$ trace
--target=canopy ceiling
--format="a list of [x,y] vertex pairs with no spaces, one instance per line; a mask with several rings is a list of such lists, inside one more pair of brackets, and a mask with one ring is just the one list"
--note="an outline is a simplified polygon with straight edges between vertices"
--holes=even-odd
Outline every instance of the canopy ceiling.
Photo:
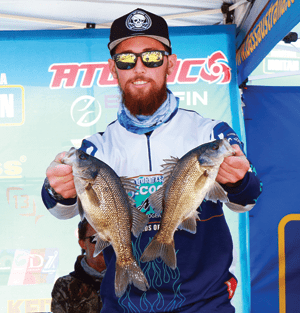
[[268,37],[259,47],[263,47],[263,53],[253,53],[256,62],[249,58],[248,63],[252,65],[245,71],[246,61],[240,67],[239,85],[243,82],[265,56],[288,32],[294,26],[300,21],[297,12],[300,8],[296,1],[256,0],[162,0],[138,0],[134,1],[124,0],[21,0],[0,0],[0,34],[6,31],[57,30],[63,30],[93,28],[108,28],[115,19],[139,7],[164,17],[170,27],[183,26],[192,26],[236,24],[236,45],[237,57],[244,47],[247,39],[246,47],[251,44],[254,26],[264,17],[266,19],[268,14],[282,11],[270,9],[270,6],[286,6],[282,14],[288,9],[288,14],[277,23],[277,27],[273,33],[273,38]]
[[155,0],[150,2],[149,0],[130,1],[126,0],[63,0],[59,1],[51,0],[9,0],[0,2],[0,31],[40,30],[61,29],[80,29],[88,27],[103,28],[109,28],[113,20],[137,8],[142,8],[162,16],[166,19],[169,26],[222,25],[220,24],[235,23],[238,27],[238,33],[246,34],[247,30],[244,26],[252,23],[246,22],[246,17],[249,16],[252,10],[257,14],[268,0],[253,1],[241,0],[184,0],[167,0],[163,1]]

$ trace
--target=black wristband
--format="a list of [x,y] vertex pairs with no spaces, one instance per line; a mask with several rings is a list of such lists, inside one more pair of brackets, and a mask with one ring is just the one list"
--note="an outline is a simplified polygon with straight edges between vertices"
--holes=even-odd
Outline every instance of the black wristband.
[[51,186],[47,177],[46,177],[44,182],[44,186],[47,191],[50,195],[51,197],[57,201],[61,201],[65,200],[65,198],[54,190]]

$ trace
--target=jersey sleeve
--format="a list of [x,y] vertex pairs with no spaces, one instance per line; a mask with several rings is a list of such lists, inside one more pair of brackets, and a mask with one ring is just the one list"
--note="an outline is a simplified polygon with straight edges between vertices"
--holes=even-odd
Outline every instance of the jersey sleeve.
[[42,197],[43,202],[46,207],[51,214],[59,219],[68,219],[73,217],[79,214],[77,203],[77,199],[75,198],[59,200],[59,201],[54,198],[48,191],[45,186],[45,182],[42,187],[41,195]]
[[95,155],[98,150],[97,146],[91,141],[86,139],[85,138],[82,142],[81,147],[78,149],[86,153],[95,157]]
[[[243,179],[234,186],[233,187],[229,187],[225,185],[222,185],[223,188],[228,194],[229,201],[243,206],[251,205],[255,204],[260,195],[262,191],[262,184],[252,163],[249,160],[250,164],[250,168]],[[212,139],[222,139],[226,138],[231,145],[238,144],[244,153],[244,145],[232,128],[225,122],[221,122],[214,127],[212,135]]]
[[235,132],[228,124],[224,122],[221,122],[214,126],[211,140],[223,139],[226,138],[231,145],[236,144],[238,144],[243,152],[245,153],[244,150],[244,145]]

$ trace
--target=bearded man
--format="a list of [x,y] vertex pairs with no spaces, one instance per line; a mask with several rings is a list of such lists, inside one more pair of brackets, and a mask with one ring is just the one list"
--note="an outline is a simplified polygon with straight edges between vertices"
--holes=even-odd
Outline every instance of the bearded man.
[[[260,194],[260,181],[250,169],[250,165],[242,150],[243,146],[235,132],[224,122],[202,117],[196,112],[179,109],[179,101],[167,87],[167,76],[172,73],[176,65],[177,56],[173,54],[167,24],[163,18],[141,9],[137,9],[114,21],[111,27],[109,47],[112,58],[108,60],[111,73],[118,81],[122,99],[118,113],[117,120],[109,125],[103,134],[97,133],[84,140],[80,149],[108,164],[118,175],[133,178],[140,188],[135,196],[137,205],[142,205],[145,212],[150,218],[144,232],[137,238],[132,237],[132,247],[138,261],[142,253],[159,228],[161,217],[147,203],[146,198],[162,184],[161,163],[172,156],[180,158],[193,148],[221,137],[229,139],[235,150],[235,155],[225,158],[221,165],[216,179],[228,193],[229,200],[242,206],[253,205]],[[193,234],[183,231],[177,231],[175,235],[177,266],[174,271],[158,259],[140,264],[150,285],[148,291],[142,291],[131,284],[121,297],[117,298],[114,291],[114,284],[116,256],[111,245],[103,250],[107,271],[101,286],[101,298],[103,302],[102,313],[121,312],[181,312],[192,313],[210,312],[229,313],[236,312],[231,302],[237,283],[236,278],[230,270],[232,259],[232,238],[225,219],[221,202],[204,201],[198,209],[201,220],[197,221],[197,233]],[[70,218],[78,214],[76,193],[71,167],[61,163],[64,152],[56,157],[47,170],[47,177],[42,192],[43,200],[50,213],[61,219]]]

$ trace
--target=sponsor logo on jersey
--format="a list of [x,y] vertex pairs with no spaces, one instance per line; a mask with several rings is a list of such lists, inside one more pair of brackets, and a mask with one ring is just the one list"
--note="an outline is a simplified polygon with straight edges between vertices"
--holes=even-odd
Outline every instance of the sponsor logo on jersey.
[[227,290],[229,295],[228,297],[230,300],[234,296],[236,288],[237,288],[237,282],[235,278],[233,276],[231,279],[225,282],[225,283],[227,286]]

